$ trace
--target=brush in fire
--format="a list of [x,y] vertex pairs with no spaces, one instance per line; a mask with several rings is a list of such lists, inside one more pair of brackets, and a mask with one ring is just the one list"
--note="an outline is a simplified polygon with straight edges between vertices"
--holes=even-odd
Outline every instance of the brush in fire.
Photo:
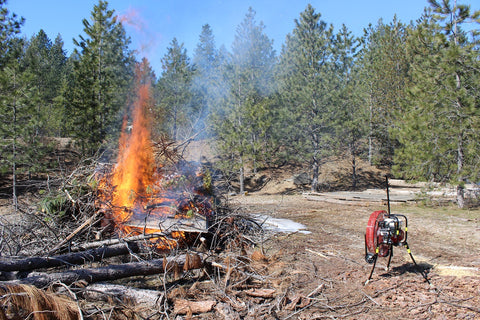
[[194,164],[183,161],[174,165],[165,165],[154,168],[152,182],[140,192],[131,191],[129,195],[129,205],[119,206],[115,197],[118,196],[117,187],[111,183],[114,170],[105,173],[101,179],[99,194],[99,205],[105,214],[104,226],[110,225],[123,237],[142,234],[155,233],[167,235],[171,238],[169,242],[164,236],[158,243],[159,247],[175,248],[181,242],[187,241],[188,233],[206,233],[211,225],[215,214],[214,207],[214,196],[209,192],[210,188],[204,181],[209,181],[207,172],[201,170]]
[[[146,233],[167,233],[174,238],[185,238],[185,232],[206,232],[213,214],[211,193],[206,195],[203,180],[204,174],[195,166],[181,159],[174,142],[170,141],[165,137],[160,137],[159,142],[155,143],[151,137],[151,117],[147,114],[153,107],[152,90],[149,82],[144,80],[145,67],[140,64],[136,70],[136,91],[132,104],[131,121],[125,116],[119,143],[119,151],[116,164],[99,178],[99,205],[105,213],[106,218],[103,224],[111,224],[120,235],[124,236]],[[168,248],[176,244],[176,239],[171,241],[165,241]]]

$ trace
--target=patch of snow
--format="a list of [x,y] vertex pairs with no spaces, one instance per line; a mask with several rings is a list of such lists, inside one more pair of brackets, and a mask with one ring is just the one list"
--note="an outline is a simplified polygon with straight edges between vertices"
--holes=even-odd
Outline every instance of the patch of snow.
[[266,230],[277,232],[289,233],[293,233],[297,232],[305,234],[310,234],[310,231],[306,230],[306,226],[300,223],[293,221],[289,219],[278,218],[274,218],[266,215],[256,215],[255,220]]

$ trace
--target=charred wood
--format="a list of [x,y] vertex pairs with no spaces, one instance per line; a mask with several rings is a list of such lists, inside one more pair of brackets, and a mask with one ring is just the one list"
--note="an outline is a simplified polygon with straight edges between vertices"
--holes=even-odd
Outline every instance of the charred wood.
[[[60,282],[69,285],[77,283],[86,283],[88,284],[98,282],[115,280],[135,276],[144,276],[171,272],[175,273],[175,277],[183,271],[193,269],[197,269],[203,267],[203,259],[196,254],[192,255],[180,255],[154,260],[113,265],[97,268],[89,268],[37,275],[18,280],[3,282],[6,284],[28,284],[33,285],[39,288],[43,288],[48,286],[55,282]],[[193,259],[192,256],[199,257]],[[193,260],[195,263],[189,262]]]
[[140,251],[140,246],[136,243],[132,242],[130,243],[122,243],[107,247],[103,247],[89,250],[83,252],[71,253],[49,257],[31,257],[18,260],[1,258],[0,263],[0,272],[23,271],[29,271],[39,269],[63,266],[81,265],[90,262],[100,261],[105,258],[129,254],[130,253],[136,253]]

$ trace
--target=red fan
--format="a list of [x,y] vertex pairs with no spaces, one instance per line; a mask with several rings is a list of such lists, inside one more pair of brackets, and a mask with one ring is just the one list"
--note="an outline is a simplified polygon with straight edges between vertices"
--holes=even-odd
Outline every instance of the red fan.
[[[388,208],[388,212],[384,210],[375,211],[371,214],[367,224],[365,236],[365,259],[367,263],[373,264],[373,266],[368,279],[365,284],[367,284],[372,277],[378,257],[384,257],[388,256],[387,271],[389,268],[393,252],[393,246],[398,246],[402,245],[406,247],[407,251],[416,267],[418,267],[408,246],[407,241],[407,220],[406,216],[397,214],[390,214],[390,201],[388,183],[388,177],[386,177],[387,200]],[[427,282],[429,283],[429,281],[425,274],[421,272]]]

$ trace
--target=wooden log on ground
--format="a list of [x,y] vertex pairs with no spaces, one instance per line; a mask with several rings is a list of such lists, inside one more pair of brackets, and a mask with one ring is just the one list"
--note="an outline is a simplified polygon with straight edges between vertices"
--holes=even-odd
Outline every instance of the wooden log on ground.
[[122,243],[107,247],[103,247],[89,250],[82,252],[71,253],[49,257],[31,257],[18,260],[9,258],[2,258],[0,261],[0,272],[23,271],[28,271],[46,268],[65,266],[79,265],[90,262],[99,261],[105,258],[116,256],[125,255],[131,253],[136,253],[140,251],[140,246],[136,243],[132,242],[130,243]]
[[[46,287],[55,282],[60,282],[69,285],[79,282],[90,284],[91,283],[115,280],[135,276],[144,276],[169,272],[174,272],[175,276],[185,270],[185,264],[187,259],[192,260],[192,255],[178,255],[154,260],[113,265],[97,268],[89,268],[46,274],[42,274],[29,277],[22,279],[4,282],[4,284],[29,284],[41,288]],[[187,266],[195,266],[197,270],[203,266],[203,258],[200,257],[201,265],[188,262]]]
[[164,293],[160,291],[135,288],[116,284],[100,283],[92,284],[86,287],[82,293],[82,297],[91,301],[110,301],[115,300],[123,302],[121,303],[137,308],[143,308],[151,310],[154,309],[158,309],[164,298]]

